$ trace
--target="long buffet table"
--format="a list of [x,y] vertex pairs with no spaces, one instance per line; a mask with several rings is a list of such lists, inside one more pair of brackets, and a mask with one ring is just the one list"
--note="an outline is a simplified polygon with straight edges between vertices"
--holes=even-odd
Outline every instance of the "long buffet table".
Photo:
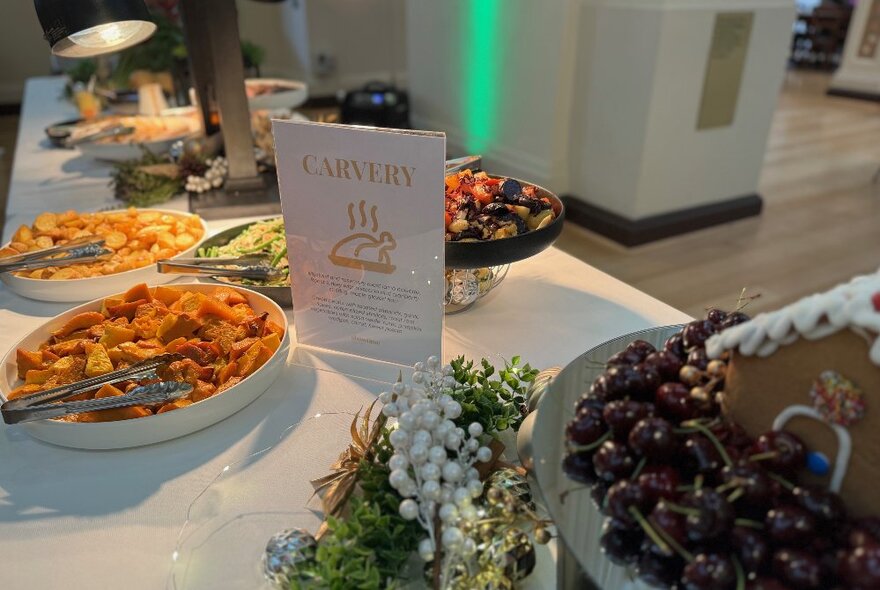
[[[0,425],[0,588],[106,588],[151,589],[167,587],[174,550],[190,504],[224,468],[296,432],[288,427],[318,413],[356,412],[396,376],[396,370],[331,355],[320,355],[294,344],[283,374],[260,399],[226,420],[184,438],[130,450],[93,452],[56,447],[35,440],[19,428]],[[443,355],[499,359],[519,355],[536,367],[564,365],[594,345],[621,334],[643,328],[686,321],[686,315],[554,248],[513,266],[503,286],[466,312],[446,318]],[[33,78],[26,85],[3,237],[5,242],[16,228],[44,210],[92,210],[114,204],[108,184],[109,166],[80,157],[77,152],[48,148],[43,130],[49,124],[76,116],[73,106],[61,99],[61,78]],[[23,299],[0,286],[0,350],[7,350],[29,331],[72,305],[45,303]],[[307,437],[299,442],[295,458],[284,456],[286,465],[293,461],[303,479],[324,474],[341,449]],[[551,554],[543,554],[529,587],[555,588],[555,573]],[[305,508],[308,498],[307,485],[290,489],[290,509]],[[259,456],[265,466],[281,460],[280,450],[273,449]],[[212,233],[243,220],[209,223]],[[170,208],[186,209],[184,198],[171,202]]]

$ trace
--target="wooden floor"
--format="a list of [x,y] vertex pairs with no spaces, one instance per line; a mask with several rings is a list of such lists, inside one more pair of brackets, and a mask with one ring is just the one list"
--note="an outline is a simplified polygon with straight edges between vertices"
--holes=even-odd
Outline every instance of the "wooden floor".
[[762,296],[749,304],[748,312],[774,308],[813,292],[823,290],[856,274],[875,271],[880,267],[880,185],[872,185],[872,176],[880,165],[880,104],[825,96],[828,74],[798,71],[788,73],[772,126],[759,189],[766,203],[762,216],[630,249],[621,247],[568,223],[557,245],[577,257],[692,315],[701,315],[707,306],[732,307],[743,288]]
[[[872,176],[880,165],[880,104],[825,96],[828,74],[798,71],[788,73],[775,115],[759,189],[765,200],[765,212],[758,217],[631,249],[623,248],[568,223],[557,245],[577,257],[692,315],[700,315],[707,306],[732,307],[743,288],[762,296],[750,304],[749,311],[774,308],[809,293],[825,289],[856,274],[873,271],[880,267],[880,185],[872,185]],[[0,214],[4,209],[18,117],[0,117]]]

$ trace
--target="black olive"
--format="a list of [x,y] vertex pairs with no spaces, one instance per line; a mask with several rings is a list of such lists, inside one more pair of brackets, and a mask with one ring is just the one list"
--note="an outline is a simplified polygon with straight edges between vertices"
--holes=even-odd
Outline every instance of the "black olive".
[[505,179],[501,185],[501,191],[504,196],[508,199],[512,199],[518,195],[522,192],[522,187],[519,182],[514,179],[507,178],[509,179]]
[[523,234],[529,232],[528,227],[526,223],[522,218],[517,215],[514,219],[515,223],[517,227],[517,235]]
[[498,218],[505,218],[509,217],[513,214],[504,203],[493,202],[488,204],[483,208],[482,213]]

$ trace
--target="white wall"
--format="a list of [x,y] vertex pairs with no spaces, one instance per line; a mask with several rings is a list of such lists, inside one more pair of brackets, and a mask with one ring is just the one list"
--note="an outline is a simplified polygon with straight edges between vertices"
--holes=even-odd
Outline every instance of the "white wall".
[[[264,46],[267,51],[266,62],[262,70],[264,76],[289,77],[309,82],[311,95],[335,94],[340,89],[350,89],[373,79],[405,81],[405,65],[404,0],[288,0],[282,3],[262,3],[249,0],[237,0],[242,37]],[[316,67],[318,53],[332,56],[336,65],[332,75],[321,75]]]
[[42,31],[36,16],[33,0],[0,0],[1,5],[0,10],[0,104],[13,104],[20,103],[24,80],[29,77],[50,74],[50,54],[48,44],[44,41]]
[[[559,139],[567,133],[571,81],[570,70],[574,33],[570,2],[522,0],[496,0],[504,9],[498,12],[499,20],[483,26],[496,28],[498,49],[494,63],[483,63],[467,50],[473,43],[466,20],[471,0],[409,0],[407,7],[408,78],[414,127],[446,131],[449,154],[460,155],[473,150],[483,150],[486,166],[499,173],[527,177],[534,182],[544,184],[555,178],[566,164],[564,157],[566,146]],[[489,138],[477,138],[465,125],[470,98],[485,84],[494,84],[495,107],[481,115],[494,120]]]

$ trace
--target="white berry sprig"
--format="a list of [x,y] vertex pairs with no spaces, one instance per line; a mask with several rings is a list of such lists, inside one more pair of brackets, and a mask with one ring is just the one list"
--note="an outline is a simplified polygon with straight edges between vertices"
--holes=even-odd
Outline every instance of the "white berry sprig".
[[208,167],[203,176],[190,175],[186,178],[185,185],[185,190],[190,192],[201,193],[205,192],[213,188],[218,188],[222,186],[228,173],[228,162],[226,158],[218,155],[216,158],[205,160]]
[[[473,539],[463,533],[459,526],[465,522],[472,523],[478,519],[478,513],[472,501],[483,494],[483,484],[474,464],[492,459],[492,451],[479,442],[484,429],[478,421],[469,424],[466,431],[453,422],[462,415],[461,405],[450,395],[459,385],[453,376],[453,368],[449,365],[441,366],[438,356],[431,356],[423,363],[415,363],[411,384],[396,383],[390,391],[381,393],[378,400],[384,405],[382,414],[398,420],[388,439],[395,451],[389,461],[389,483],[404,498],[399,505],[400,516],[408,520],[417,520],[428,536],[419,543],[419,554],[426,561],[434,561],[436,554],[435,539],[438,531],[443,551],[441,579],[447,579],[453,564],[474,554],[477,548]],[[441,532],[434,528],[440,526]]]

